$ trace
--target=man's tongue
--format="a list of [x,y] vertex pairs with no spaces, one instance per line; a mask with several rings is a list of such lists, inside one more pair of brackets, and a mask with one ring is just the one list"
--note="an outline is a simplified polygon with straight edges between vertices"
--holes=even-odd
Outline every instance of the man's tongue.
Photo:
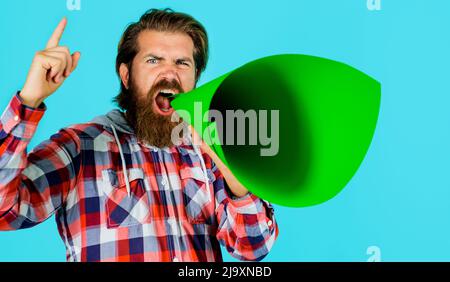
[[159,108],[163,110],[169,110],[171,108],[169,99],[164,97],[160,95],[159,94],[156,98],[156,102]]

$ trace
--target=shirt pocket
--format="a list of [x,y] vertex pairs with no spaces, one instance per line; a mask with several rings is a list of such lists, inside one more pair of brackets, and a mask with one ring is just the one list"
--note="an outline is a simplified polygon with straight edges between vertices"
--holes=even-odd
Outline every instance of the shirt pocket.
[[212,192],[213,190],[213,183],[215,179],[214,175],[208,168],[209,191],[206,186],[206,180],[202,170],[198,167],[187,167],[180,170],[180,176],[183,188],[182,187],[183,195],[184,207],[188,221],[192,224],[198,224],[202,223],[211,224],[214,218],[214,205]]
[[107,169],[102,171],[103,183],[103,191],[105,198],[105,207],[107,219],[107,228],[113,228],[129,226],[140,224],[150,223],[151,219],[148,196],[149,185],[141,168],[132,168],[127,170],[130,189],[130,196],[128,193],[124,177],[122,171],[116,171],[112,169]]

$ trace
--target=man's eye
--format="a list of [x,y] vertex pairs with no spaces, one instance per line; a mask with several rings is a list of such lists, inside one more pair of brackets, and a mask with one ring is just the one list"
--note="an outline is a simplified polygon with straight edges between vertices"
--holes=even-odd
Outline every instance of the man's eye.
[[156,64],[157,63],[157,59],[153,58],[151,58],[147,60],[147,63]]
[[180,65],[190,66],[189,65],[187,62],[183,61],[179,61],[177,63]]

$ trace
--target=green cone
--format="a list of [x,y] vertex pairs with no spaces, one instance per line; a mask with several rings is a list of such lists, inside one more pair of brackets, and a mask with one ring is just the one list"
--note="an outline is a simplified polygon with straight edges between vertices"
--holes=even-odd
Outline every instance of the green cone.
[[[304,55],[290,54],[266,57],[253,61],[210,82],[190,92],[180,95],[171,103],[180,116],[193,125],[199,134],[207,128],[209,133],[203,136],[206,141],[217,141],[212,147],[243,185],[256,195],[275,204],[294,207],[303,207],[319,204],[330,199],[342,190],[353,176],[362,162],[372,140],[378,117],[381,95],[381,84],[367,75],[345,64],[322,58]],[[250,137],[246,137],[246,145],[230,145],[226,138],[237,133],[236,125],[234,131],[221,131],[228,123],[210,122],[207,118],[209,109],[213,109],[226,116],[227,110],[260,113],[266,111],[267,120],[256,125],[248,122],[245,127],[245,135],[257,132],[259,137],[257,146],[250,144]],[[267,138],[261,138],[261,128],[268,128],[268,133],[262,136],[272,137],[270,145]],[[270,125],[277,119],[272,111],[278,111],[278,120],[275,127]],[[267,155],[261,155],[265,149]]]

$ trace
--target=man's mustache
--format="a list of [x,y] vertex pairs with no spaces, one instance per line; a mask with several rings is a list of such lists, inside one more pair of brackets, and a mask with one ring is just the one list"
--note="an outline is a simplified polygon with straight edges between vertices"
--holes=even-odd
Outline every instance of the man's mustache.
[[163,79],[156,83],[150,90],[150,95],[155,95],[160,91],[166,89],[176,90],[178,93],[182,93],[185,91],[184,90],[178,81],[174,79],[169,81],[170,80]]

